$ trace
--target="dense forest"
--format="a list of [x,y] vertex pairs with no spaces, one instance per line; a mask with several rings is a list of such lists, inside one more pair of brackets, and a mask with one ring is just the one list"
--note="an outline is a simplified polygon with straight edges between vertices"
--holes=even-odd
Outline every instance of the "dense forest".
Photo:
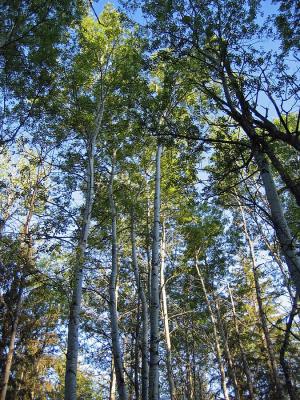
[[52,400],[214,400],[296,400],[300,398],[300,325],[298,296],[300,292],[300,105],[299,92],[300,0],[126,0],[113,2],[78,0],[2,0],[0,6],[0,328],[0,400]]

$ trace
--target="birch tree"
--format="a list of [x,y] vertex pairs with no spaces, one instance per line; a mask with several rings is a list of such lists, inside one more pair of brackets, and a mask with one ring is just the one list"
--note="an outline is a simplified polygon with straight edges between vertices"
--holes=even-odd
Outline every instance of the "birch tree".
[[161,143],[157,143],[156,157],[155,162],[156,167],[155,170],[155,184],[154,207],[154,211],[152,249],[151,274],[151,291],[150,314],[150,356],[149,379],[149,399],[154,400],[159,400],[159,345],[160,333],[159,329],[160,313],[160,286],[159,282],[160,270],[160,213],[161,193],[160,189],[161,181],[161,167],[162,145]]
[[[96,147],[101,128],[106,96],[109,92],[109,72],[112,67],[115,49],[121,44],[122,30],[118,13],[108,6],[102,14],[98,22],[89,17],[83,20],[80,35],[80,41],[82,49],[75,67],[79,82],[78,92],[81,96],[82,101],[91,102],[93,107],[92,120],[88,127],[83,127],[83,132],[86,137],[86,168],[84,193],[85,197],[82,226],[76,253],[76,259],[73,277],[73,291],[70,309],[68,332],[67,357],[65,383],[65,399],[76,399],[76,377],[79,343],[78,339],[79,335],[80,310],[81,304],[84,266],[88,242],[94,198],[94,189],[95,159]],[[86,70],[85,57],[89,57],[90,61],[88,70]],[[90,91],[88,97],[84,94],[86,90]]]

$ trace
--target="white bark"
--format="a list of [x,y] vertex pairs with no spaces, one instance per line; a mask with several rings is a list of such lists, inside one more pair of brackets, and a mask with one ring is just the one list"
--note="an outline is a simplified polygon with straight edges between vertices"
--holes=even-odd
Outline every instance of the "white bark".
[[87,186],[85,196],[85,203],[82,229],[77,251],[75,268],[73,278],[73,289],[72,298],[70,306],[69,322],[68,327],[67,352],[66,360],[65,383],[65,387],[64,400],[76,400],[76,389],[77,367],[79,343],[78,337],[79,333],[80,314],[82,293],[83,275],[85,256],[90,228],[91,216],[94,197],[94,162],[96,142],[101,126],[103,114],[103,103],[101,99],[98,105],[94,132],[92,133],[87,151],[88,159],[87,174],[86,178],[87,182]]
[[114,358],[112,354],[111,366],[110,381],[110,387],[109,400],[116,400],[116,378],[114,366]]
[[[135,338],[133,335],[132,340],[132,359],[134,359],[134,364],[132,368],[134,375],[134,386],[135,400],[140,400],[140,386],[139,371],[140,369],[139,360],[140,334],[140,324],[141,318],[140,313],[141,315],[140,308],[140,299],[138,298],[137,314],[135,332]],[[143,375],[143,370],[142,372],[142,377]],[[142,356],[143,358],[143,353]]]
[[215,294],[214,295],[214,300],[219,330],[221,336],[225,354],[226,356],[228,367],[228,374],[231,379],[234,390],[235,398],[235,400],[241,400],[240,390],[235,370],[235,368],[228,342],[227,336],[223,322],[223,320],[220,309],[219,305],[219,301]]
[[203,277],[198,266],[198,263],[196,258],[196,270],[201,283],[202,288],[207,305],[210,317],[212,324],[215,347],[221,378],[221,385],[223,392],[225,400],[230,400],[226,384],[226,377],[224,365],[222,358],[222,353],[220,343],[219,334],[217,330],[216,320],[215,319],[214,315],[209,298],[208,297]]
[[243,209],[243,208],[239,202],[240,211],[242,216],[243,222],[243,227],[246,239],[248,244],[254,280],[256,295],[261,326],[264,335],[264,339],[266,347],[271,380],[272,382],[272,389],[274,392],[274,398],[281,399],[282,394],[282,390],[280,380],[277,371],[276,360],[275,362],[273,345],[271,340],[268,327],[266,314],[265,314],[263,305],[261,289],[257,272],[257,268],[255,256],[253,243],[247,228],[247,223]]
[[161,166],[162,144],[157,144],[156,161],[155,186],[154,209],[153,240],[152,245],[151,279],[151,292],[150,315],[150,358],[149,381],[149,400],[159,400],[159,340],[160,298],[159,275],[159,264],[160,262],[159,257],[160,235],[160,206],[161,198],[160,193],[161,189],[160,185],[161,177]]
[[296,252],[295,240],[292,235],[284,215],[282,207],[271,172],[269,164],[264,154],[257,150],[254,154],[256,162],[259,168],[269,206],[271,211],[272,220],[274,227],[277,236],[290,273],[291,278],[299,295],[300,293],[300,259]]
[[244,372],[246,376],[249,394],[249,398],[250,400],[254,400],[255,398],[255,393],[253,385],[253,377],[247,361],[246,355],[243,348],[239,329],[238,322],[236,314],[235,306],[231,290],[229,285],[228,284],[228,289],[230,297],[232,307],[233,319],[239,347],[240,353],[242,360]]
[[134,272],[136,282],[138,290],[138,294],[141,302],[141,316],[142,322],[141,339],[142,361],[142,369],[141,373],[142,377],[142,399],[148,399],[149,372],[148,357],[148,334],[149,330],[148,317],[148,312],[147,301],[144,289],[143,283],[142,283],[138,265],[136,247],[136,243],[135,226],[134,217],[132,214],[131,225],[131,232],[132,254],[132,261]]
[[113,185],[115,170],[116,151],[114,149],[112,160],[112,167],[109,188],[109,200],[111,212],[111,219],[112,223],[111,227],[112,243],[112,266],[109,287],[109,306],[111,327],[112,345],[116,378],[117,384],[117,388],[120,400],[128,400],[128,392],[126,387],[124,375],[123,360],[120,342],[120,336],[118,323],[117,302],[117,287],[118,271],[117,248],[117,217],[113,192]]
[[163,221],[162,226],[161,254],[161,294],[162,310],[164,326],[164,331],[166,347],[166,360],[167,372],[169,387],[169,391],[171,400],[176,399],[176,390],[173,376],[172,359],[171,339],[170,335],[169,326],[168,312],[167,299],[165,277],[165,258],[166,250],[165,225]]

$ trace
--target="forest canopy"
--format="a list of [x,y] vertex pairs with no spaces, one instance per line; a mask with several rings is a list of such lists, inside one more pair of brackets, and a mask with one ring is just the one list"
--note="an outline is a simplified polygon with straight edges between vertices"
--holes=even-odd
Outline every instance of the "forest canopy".
[[0,6],[0,388],[0,400],[232,400],[297,400],[300,396],[300,331],[299,308],[300,278],[300,116],[299,82],[300,0],[121,0],[112,2],[79,0],[3,0]]

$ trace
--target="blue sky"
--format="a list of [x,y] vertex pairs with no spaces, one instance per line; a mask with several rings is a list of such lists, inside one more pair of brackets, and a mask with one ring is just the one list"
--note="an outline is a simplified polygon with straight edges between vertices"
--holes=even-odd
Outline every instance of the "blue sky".
[[[117,7],[120,5],[118,0],[94,0],[93,3],[95,9],[97,13],[101,12],[101,11],[105,5],[105,4],[109,3],[115,5],[113,6]],[[262,3],[262,11],[266,12],[267,13],[275,13],[278,7],[273,2],[272,4],[272,0],[263,0]]]
[[[94,0],[93,3],[94,8],[97,13],[100,13],[106,4],[111,4],[117,8],[121,5],[120,4],[118,0]],[[135,19],[137,22],[141,22],[142,21],[142,17],[141,12],[137,12],[136,14],[135,12]]]
[[105,1],[107,0],[97,0],[99,1],[94,1],[93,3],[96,11],[99,12],[103,9],[104,5],[108,3],[112,4],[117,7],[118,7],[119,3],[117,0]]

